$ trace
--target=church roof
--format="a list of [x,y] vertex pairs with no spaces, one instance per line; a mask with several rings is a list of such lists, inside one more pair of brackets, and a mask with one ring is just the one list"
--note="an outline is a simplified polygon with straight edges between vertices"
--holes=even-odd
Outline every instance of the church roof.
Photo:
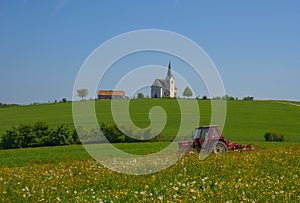
[[162,87],[163,88],[167,88],[167,84],[166,84],[169,79],[168,78],[174,77],[171,70],[171,63],[169,62],[167,75],[166,78],[167,79],[155,79],[152,86]]
[[155,79],[154,83],[153,81],[153,86],[156,86],[166,88],[166,84],[165,80],[161,79]]

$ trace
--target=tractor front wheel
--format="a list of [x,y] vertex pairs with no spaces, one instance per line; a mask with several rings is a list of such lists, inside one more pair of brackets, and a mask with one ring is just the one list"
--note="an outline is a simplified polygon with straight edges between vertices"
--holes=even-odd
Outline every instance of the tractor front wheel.
[[222,154],[226,152],[227,152],[227,147],[225,143],[221,141],[219,141],[214,148],[214,150],[213,150],[215,154]]

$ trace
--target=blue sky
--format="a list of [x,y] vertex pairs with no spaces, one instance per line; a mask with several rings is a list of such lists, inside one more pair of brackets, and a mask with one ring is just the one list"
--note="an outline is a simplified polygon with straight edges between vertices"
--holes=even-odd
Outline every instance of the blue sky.
[[[25,104],[35,102],[45,102],[59,100],[65,97],[71,100],[74,81],[81,66],[90,53],[105,41],[119,34],[139,29],[160,29],[169,30],[184,35],[194,41],[204,49],[214,62],[220,73],[227,93],[235,97],[241,97],[251,95],[258,99],[279,99],[300,100],[299,88],[300,62],[300,1],[170,1],[57,1],[53,0],[45,1],[17,1],[2,0],[0,6],[0,103],[18,103]],[[184,68],[174,61],[173,70],[180,72]],[[159,59],[157,65],[168,66],[168,60]],[[205,91],[200,88],[194,94],[203,95]]]

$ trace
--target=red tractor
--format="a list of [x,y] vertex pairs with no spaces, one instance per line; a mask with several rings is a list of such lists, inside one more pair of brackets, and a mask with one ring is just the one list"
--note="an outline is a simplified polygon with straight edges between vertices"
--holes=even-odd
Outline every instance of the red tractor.
[[188,151],[191,147],[199,152],[202,150],[211,152],[212,151],[216,154],[222,154],[228,151],[229,150],[239,150],[239,151],[248,149],[253,150],[252,145],[248,144],[249,145],[243,145],[236,143],[229,142],[229,141],[224,139],[218,126],[214,125],[210,125],[212,126],[205,126],[196,128],[193,133],[193,141],[181,141],[178,143],[179,145],[180,152],[184,152]]

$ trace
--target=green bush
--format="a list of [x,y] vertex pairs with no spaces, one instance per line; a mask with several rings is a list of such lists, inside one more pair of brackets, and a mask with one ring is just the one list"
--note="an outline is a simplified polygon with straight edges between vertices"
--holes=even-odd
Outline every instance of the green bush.
[[54,129],[50,129],[48,124],[44,122],[38,121],[32,124],[21,124],[18,126],[6,131],[1,140],[0,144],[3,149],[20,148],[34,147],[45,146],[53,146],[66,145],[71,144],[78,143],[78,139],[66,125],[62,125]]
[[117,124],[110,124],[102,123],[100,126],[100,128],[104,135],[110,143],[118,143],[125,142],[125,134],[123,134],[120,130],[116,125]]
[[1,145],[3,149],[17,148],[21,148],[30,147],[31,145],[32,144],[36,142],[36,137],[34,133],[32,131],[32,127],[34,127],[30,124],[21,124],[17,127],[13,127],[11,130],[7,130],[5,134],[2,136]]
[[73,143],[71,144],[81,144],[81,142],[79,138],[78,134],[76,130],[73,130],[72,135],[72,139]]
[[122,131],[118,128],[116,124],[112,124],[102,123],[100,126],[101,131],[110,143],[123,143],[142,142],[152,142],[161,140],[159,135],[151,139],[153,133],[150,129],[143,131],[145,130],[140,130],[134,131],[133,129],[126,127],[121,127]]
[[[111,143],[120,143],[143,142],[147,141],[150,142],[160,141],[160,137],[159,135],[151,139],[153,132],[149,129],[145,131],[141,130],[134,131],[129,128],[122,128],[122,132],[115,124],[111,124],[103,123],[100,125],[100,129],[92,129],[88,131],[82,128],[77,128],[77,130],[71,131],[67,125],[61,125],[56,128],[49,128],[49,125],[44,122],[38,121],[31,124],[21,124],[18,126],[6,131],[1,140],[0,145],[2,149],[23,148],[31,147],[50,146],[57,146],[74,144],[87,143],[104,143],[108,141]],[[107,140],[106,141],[103,136],[100,136],[101,134],[105,136]]]
[[42,142],[44,146],[55,146],[68,145],[73,143],[72,138],[72,134],[69,128],[65,125],[61,125],[54,129],[52,129],[50,130],[48,135],[43,137],[44,138]]
[[205,94],[202,98],[202,100],[207,100],[208,98]]
[[284,136],[284,135],[276,133],[277,132],[269,132],[265,133],[265,137],[264,135],[266,141],[269,142],[281,142],[285,141]]
[[[107,140],[111,143],[127,142],[125,140],[126,135],[119,130],[115,124],[113,124],[101,123],[100,128],[94,129],[90,129],[88,130],[82,127],[77,127],[75,131],[73,133],[73,139],[75,143],[81,142],[85,144],[92,143],[103,143],[107,142]],[[105,135],[106,139],[102,136]]]

